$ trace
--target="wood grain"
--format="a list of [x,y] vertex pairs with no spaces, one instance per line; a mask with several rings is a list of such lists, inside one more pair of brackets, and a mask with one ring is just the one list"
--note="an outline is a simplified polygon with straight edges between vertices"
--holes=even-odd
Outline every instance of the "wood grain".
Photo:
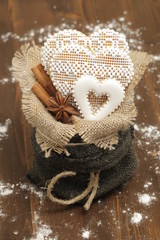
[[[73,206],[65,208],[51,203],[39,189],[31,186],[29,180],[25,177],[27,170],[31,167],[33,159],[33,154],[30,137],[31,133],[31,126],[27,123],[21,110],[21,93],[18,83],[11,83],[11,74],[8,68],[11,64],[11,60],[15,52],[25,40],[14,39],[13,32],[22,37],[32,29],[38,29],[45,28],[50,25],[58,26],[63,22],[71,25],[74,23],[76,28],[88,34],[86,26],[91,24],[96,25],[97,21],[104,24],[108,21],[117,20],[121,25],[120,29],[122,29],[123,21],[118,20],[120,16],[125,18],[126,24],[131,21],[132,25],[126,25],[137,34],[136,29],[142,29],[142,36],[137,36],[141,41],[142,50],[146,51],[155,55],[160,55],[160,33],[159,29],[160,15],[160,1],[156,0],[85,0],[45,0],[47,1],[39,0],[30,1],[24,0],[0,0],[0,36],[10,31],[13,35],[5,42],[0,39],[0,123],[4,124],[6,119],[10,118],[12,122],[8,130],[8,136],[0,141],[0,180],[6,187],[6,183],[13,184],[13,194],[5,196],[0,196],[0,239],[27,239],[43,239],[72,240],[86,239],[109,240],[120,240],[137,239],[156,240],[160,239],[160,205],[159,201],[160,187],[160,164],[158,158],[158,153],[159,149],[158,142],[160,138],[156,140],[153,137],[148,140],[143,138],[143,132],[139,131],[136,132],[137,139],[134,144],[139,162],[136,172],[130,181],[120,188],[104,197],[97,202],[94,202],[89,212],[85,212],[80,206]],[[159,126],[159,118],[160,114],[159,101],[160,85],[158,79],[160,67],[160,61],[156,61],[145,74],[141,82],[136,89],[136,96],[141,96],[135,98],[136,103],[139,113],[137,120],[138,126]],[[143,204],[138,201],[138,193],[147,194],[156,198],[148,206]],[[137,224],[132,222],[133,213],[140,213],[143,219]],[[3,85],[1,80],[8,77],[9,82]],[[32,37],[38,44],[38,33]],[[44,230],[43,235],[37,235]],[[25,187],[27,182],[29,185]]]

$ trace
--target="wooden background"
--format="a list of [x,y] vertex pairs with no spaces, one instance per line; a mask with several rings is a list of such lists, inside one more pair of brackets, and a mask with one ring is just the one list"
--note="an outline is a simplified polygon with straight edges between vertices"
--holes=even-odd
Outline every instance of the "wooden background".
[[[159,185],[160,181],[159,138],[157,127],[159,127],[159,116],[160,112],[159,105],[160,76],[159,72],[160,68],[160,1],[155,0],[41,0],[0,0],[0,7],[0,119],[0,123],[4,126],[6,118],[12,119],[8,129],[8,137],[0,139],[0,239],[39,239],[72,240],[86,239],[109,240],[120,240],[137,239],[156,240],[160,239],[160,222]],[[108,20],[116,29],[125,32],[132,48],[138,48],[153,54],[156,61],[150,66],[136,90],[135,100],[139,113],[137,120],[138,127],[136,133],[137,138],[134,144],[138,159],[138,167],[132,179],[122,187],[109,194],[97,202],[94,202],[89,212],[85,212],[80,206],[74,206],[65,208],[51,203],[40,190],[31,185],[25,174],[32,164],[33,156],[30,137],[31,133],[31,127],[26,121],[21,110],[21,93],[18,84],[13,82],[10,69],[13,54],[23,43],[31,38],[38,43],[43,42],[45,34],[51,28],[62,25],[63,29],[67,25],[78,29],[86,33],[93,29],[94,25],[101,23],[106,27]],[[147,205],[139,201],[138,194],[147,194],[149,201]],[[148,136],[144,132],[150,130],[149,126],[153,126],[156,131]],[[3,194],[4,188],[10,190],[13,194]],[[140,217],[136,222],[135,213]],[[5,79],[9,80],[5,84]]]

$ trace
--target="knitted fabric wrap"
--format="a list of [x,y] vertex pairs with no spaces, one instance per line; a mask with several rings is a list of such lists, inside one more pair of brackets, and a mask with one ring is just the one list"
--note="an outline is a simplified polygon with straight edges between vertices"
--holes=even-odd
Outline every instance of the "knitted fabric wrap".
[[[56,196],[60,198],[67,199],[73,198],[82,192],[86,189],[89,179],[90,172],[95,172],[100,171],[99,181],[98,186],[97,192],[95,198],[100,197],[129,179],[133,173],[136,167],[137,162],[135,154],[132,145],[133,133],[133,129],[131,126],[127,131],[119,132],[119,141],[117,145],[114,150],[109,151],[108,149],[105,150],[98,147],[93,144],[91,144],[84,146],[68,146],[67,149],[71,156],[67,156],[63,153],[59,154],[54,151],[52,151],[50,158],[45,158],[45,156],[36,140],[35,131],[33,131],[32,138],[33,147],[35,152],[34,155],[34,161],[32,169],[28,173],[28,177],[36,184],[40,186],[47,186],[50,180],[58,174],[65,171],[75,171],[77,174],[73,177],[68,177],[64,179],[59,180],[56,184],[53,191]],[[79,136],[75,136],[72,140],[73,143],[79,141]],[[85,201],[84,198],[81,203]]]
[[128,87],[127,87],[124,100],[118,109],[112,114],[101,121],[91,121],[83,119],[77,117],[73,117],[73,124],[71,125],[59,123],[55,120],[36,96],[32,93],[31,89],[35,81],[31,68],[35,66],[41,62],[40,53],[41,48],[35,45],[26,44],[21,47],[21,49],[16,52],[12,62],[14,77],[19,81],[22,92],[22,108],[26,118],[36,129],[36,139],[41,148],[45,153],[45,157],[49,157],[52,150],[60,154],[65,151],[66,146],[73,136],[77,134],[80,136],[84,143],[89,144],[93,144],[104,149],[112,149],[112,146],[118,144],[118,131],[123,131],[129,128],[137,115],[137,111],[134,102],[134,88],[140,80],[147,66],[151,59],[151,56],[144,52],[130,51],[130,56],[134,65],[134,78]]

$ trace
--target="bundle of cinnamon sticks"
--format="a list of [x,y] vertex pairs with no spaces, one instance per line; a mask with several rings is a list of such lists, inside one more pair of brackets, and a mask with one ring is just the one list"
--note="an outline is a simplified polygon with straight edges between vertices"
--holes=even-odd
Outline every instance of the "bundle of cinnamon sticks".
[[41,63],[31,69],[37,81],[32,87],[33,92],[41,101],[47,108],[48,111],[52,112],[53,115],[57,121],[61,121],[63,123],[70,123],[72,122],[71,117],[73,115],[79,116],[80,115],[79,111],[69,104],[69,100],[71,96],[69,93],[64,99],[62,96],[60,92],[56,90],[55,86],[53,85],[52,81],[49,76],[44,69]]

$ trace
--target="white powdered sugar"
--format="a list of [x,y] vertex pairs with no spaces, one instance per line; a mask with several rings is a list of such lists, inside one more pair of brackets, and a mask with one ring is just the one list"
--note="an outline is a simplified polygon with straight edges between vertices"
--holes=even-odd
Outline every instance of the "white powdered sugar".
[[[3,204],[4,206],[3,200],[6,201],[6,197],[7,197],[13,194],[14,188],[15,187],[14,184],[5,183],[2,181],[0,181],[0,218],[4,218],[8,215],[5,213],[4,213],[2,208]],[[2,203],[2,206],[1,205]]]
[[82,238],[85,239],[89,239],[91,234],[91,231],[83,229],[82,232]]
[[134,128],[135,130],[140,132],[141,134],[142,132],[142,137],[143,139],[156,140],[160,139],[160,129],[156,126],[151,125],[145,126],[144,127],[136,124],[134,124]]
[[102,225],[102,221],[100,219],[97,223],[97,226],[101,226]]
[[38,192],[36,188],[36,187],[31,184],[25,183],[19,183],[19,185],[20,189],[29,191],[30,192],[34,194],[40,198],[44,197],[43,196],[43,191],[39,190]]
[[154,61],[160,61],[160,55],[154,55],[153,57]]
[[50,234],[52,234],[52,230],[51,229],[48,225],[44,224],[39,223],[41,224],[40,225],[37,229],[36,236],[33,237],[36,237],[37,240],[42,239],[47,239],[45,238],[49,237]]
[[132,215],[131,219],[131,223],[134,224],[139,224],[141,222],[142,218],[142,214],[136,212]]
[[[58,238],[56,234],[55,236],[50,238],[51,233],[52,235],[52,230],[50,226],[40,218],[42,206],[42,204],[44,200],[44,194],[42,190],[37,190],[37,189],[34,185],[27,183],[22,183],[20,182],[14,185],[15,184],[6,183],[2,181],[0,181],[0,219],[3,218],[5,218],[10,213],[6,213],[6,209],[4,208],[6,200],[6,197],[8,201],[9,199],[9,197],[14,195],[17,194],[24,194],[24,191],[25,191],[27,195],[24,195],[24,199],[26,199],[26,197],[29,194],[33,194],[33,196],[38,197],[39,201],[39,203],[35,208],[36,210],[34,211],[33,224],[35,225],[35,229],[36,229],[35,233],[31,238],[30,240],[35,239],[33,240],[47,239],[58,240]],[[18,235],[19,234],[19,230],[18,232],[16,228],[13,233],[14,235]],[[11,221],[14,222],[15,222],[16,218],[12,216]]]
[[0,209],[0,218],[3,218],[7,215],[3,213],[2,209]]
[[154,195],[150,196],[149,194],[142,194],[138,193],[138,201],[143,204],[146,205],[150,205],[154,199],[155,201],[156,199],[156,197]]
[[14,231],[13,234],[16,235],[18,234],[18,231]]
[[40,205],[42,205],[44,200],[44,192],[40,189],[37,190],[37,189],[34,185],[26,183],[21,183],[21,182],[18,184],[16,185],[19,186],[20,189],[31,193],[35,195],[39,198]]
[[14,184],[12,184],[12,185],[8,183],[0,182],[0,197],[2,197],[7,196],[12,194],[14,189]]
[[58,240],[58,237],[57,236],[51,237],[49,236],[52,234],[52,230],[50,226],[42,221],[40,218],[40,214],[39,209],[38,211],[34,211],[33,225],[34,224],[35,224],[36,230],[36,232],[34,236],[32,237],[35,237],[30,239],[30,240],[35,239],[37,240],[42,239],[47,239]]
[[[147,126],[134,124],[134,129],[140,133],[141,135],[141,137],[137,139],[137,145],[140,147],[142,147],[144,143],[146,146],[147,155],[150,155],[158,159],[160,158],[160,130],[157,126],[149,125]],[[150,149],[151,143],[155,143],[154,144]]]
[[7,119],[4,124],[0,123],[0,141],[3,140],[3,139],[8,137],[8,130],[10,123],[11,125],[11,120],[9,119]]
[[1,79],[0,78],[0,83],[3,84],[5,84],[9,82],[9,78],[5,78],[5,77]]
[[14,75],[13,77],[12,67],[10,66],[7,67],[8,73],[8,75],[7,76],[0,79],[0,84],[5,85],[3,84],[11,83],[15,83],[16,81]]
[[148,181],[146,183],[145,181],[144,188],[147,188],[152,185],[152,182]]
[[143,135],[142,137],[146,139],[156,140],[160,139],[160,128],[159,130],[157,126],[149,125],[150,126],[145,126],[140,128],[140,132],[141,131]]

